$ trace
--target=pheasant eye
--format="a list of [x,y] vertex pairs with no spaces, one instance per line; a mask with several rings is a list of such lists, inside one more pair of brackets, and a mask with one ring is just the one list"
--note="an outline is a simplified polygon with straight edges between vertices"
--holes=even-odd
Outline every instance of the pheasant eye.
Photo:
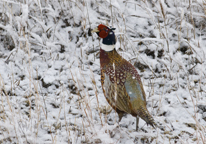
[[104,28],[103,29],[107,34],[108,30],[109,29]]

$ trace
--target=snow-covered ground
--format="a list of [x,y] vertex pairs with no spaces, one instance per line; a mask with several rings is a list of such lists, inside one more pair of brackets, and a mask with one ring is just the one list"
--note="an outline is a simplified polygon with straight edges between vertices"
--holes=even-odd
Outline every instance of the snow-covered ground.
[[[0,0],[0,128],[0,143],[27,143],[34,144],[53,143],[62,144],[70,143],[74,144],[85,143],[123,143],[127,144],[138,143],[158,144],[187,143],[202,144],[206,143],[206,54],[206,0],[200,0],[49,0]],[[160,127],[155,129],[146,125],[144,121],[140,119],[140,131],[135,131],[136,119],[130,115],[126,115],[119,124],[117,115],[107,103],[103,95],[100,82],[99,48],[100,42],[96,34],[89,35],[87,31],[102,23],[116,28],[116,33],[118,40],[116,48],[121,55],[135,65],[141,77],[147,97],[147,105],[148,109]]]

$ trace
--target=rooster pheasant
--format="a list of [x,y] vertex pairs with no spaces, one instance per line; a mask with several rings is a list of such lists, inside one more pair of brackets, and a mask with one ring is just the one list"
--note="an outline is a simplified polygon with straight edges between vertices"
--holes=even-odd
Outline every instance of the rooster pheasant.
[[104,95],[107,101],[111,106],[118,114],[119,118],[119,122],[120,122],[124,114],[128,113],[135,117],[136,117],[136,130],[138,130],[139,117],[144,120],[148,124],[154,127],[156,125],[153,118],[149,113],[146,107],[146,99],[145,94],[141,80],[135,67],[126,60],[120,56],[117,52],[115,48],[116,40],[114,32],[114,28],[110,28],[101,24],[91,32],[96,32],[99,37],[103,39],[102,44],[100,50],[100,56],[101,78],[101,82]]

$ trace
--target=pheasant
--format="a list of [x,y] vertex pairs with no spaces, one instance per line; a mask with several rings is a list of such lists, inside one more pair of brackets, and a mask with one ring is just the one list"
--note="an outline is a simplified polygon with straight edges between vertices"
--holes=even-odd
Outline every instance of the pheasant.
[[136,118],[136,130],[138,130],[139,117],[145,121],[148,124],[154,127],[157,126],[153,118],[149,113],[146,107],[146,99],[145,94],[141,80],[139,75],[137,71],[133,65],[123,58],[118,54],[115,48],[116,40],[114,32],[115,28],[110,28],[102,24],[101,24],[96,28],[91,31],[96,32],[99,37],[103,39],[102,44],[100,50],[100,56],[101,78],[101,83],[104,95],[107,101],[111,106],[118,114],[119,118],[119,122],[120,122],[124,114],[130,114]]

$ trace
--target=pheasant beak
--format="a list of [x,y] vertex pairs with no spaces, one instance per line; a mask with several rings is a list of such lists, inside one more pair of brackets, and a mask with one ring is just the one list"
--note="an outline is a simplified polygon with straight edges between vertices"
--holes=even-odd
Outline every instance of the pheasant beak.
[[98,27],[96,28],[91,31],[92,33],[95,32],[99,32]]

